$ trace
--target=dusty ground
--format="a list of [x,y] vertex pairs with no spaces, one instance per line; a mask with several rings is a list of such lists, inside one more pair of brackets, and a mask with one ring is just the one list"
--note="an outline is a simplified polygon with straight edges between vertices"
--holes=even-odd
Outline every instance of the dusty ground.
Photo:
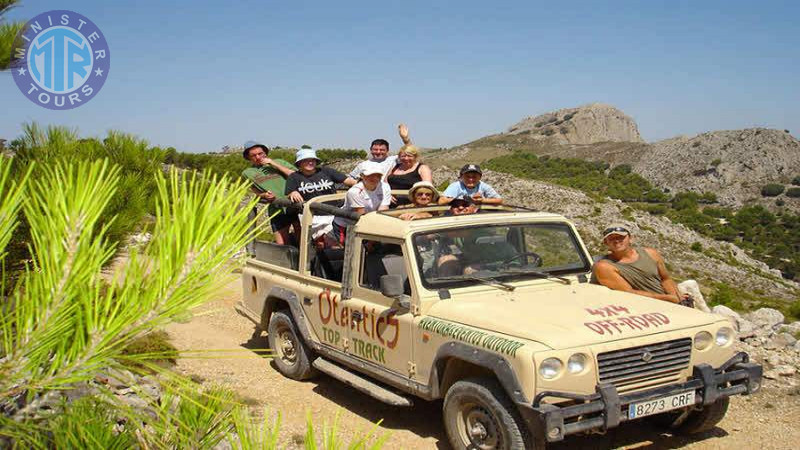
[[[240,284],[235,280],[223,290],[217,300],[208,305],[190,321],[171,325],[167,330],[176,346],[182,350],[226,350],[223,356],[180,359],[177,369],[207,383],[221,383],[239,392],[245,402],[255,408],[281,412],[283,445],[290,448],[302,448],[305,431],[306,414],[310,412],[316,424],[331,423],[338,412],[340,434],[346,441],[382,420],[378,433],[392,433],[385,448],[449,448],[441,422],[441,402],[430,403],[419,400],[412,409],[391,408],[348,388],[344,384],[324,375],[307,382],[296,382],[283,377],[270,364],[269,359],[259,356],[255,350],[268,347],[264,336],[253,337],[254,325],[232,309],[240,297]],[[733,400],[728,414],[718,427],[704,434],[687,438],[671,436],[643,422],[626,424],[608,434],[569,438],[567,442],[549,447],[558,450],[591,448],[704,449],[787,449],[800,447],[800,389],[780,387],[767,380],[765,388],[753,397],[738,397]]]

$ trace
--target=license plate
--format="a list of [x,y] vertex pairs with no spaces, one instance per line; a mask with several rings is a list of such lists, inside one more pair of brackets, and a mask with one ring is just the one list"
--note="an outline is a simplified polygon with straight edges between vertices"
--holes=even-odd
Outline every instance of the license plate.
[[638,418],[690,406],[694,404],[695,394],[694,390],[642,402],[632,403],[629,406],[628,415],[630,419]]

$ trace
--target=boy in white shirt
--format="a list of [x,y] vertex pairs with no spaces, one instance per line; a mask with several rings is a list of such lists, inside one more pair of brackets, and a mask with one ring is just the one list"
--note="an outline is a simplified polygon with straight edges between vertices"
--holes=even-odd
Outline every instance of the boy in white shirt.
[[[388,184],[382,180],[384,173],[380,163],[369,161],[362,166],[361,180],[349,189],[346,195],[343,209],[361,214],[389,209],[391,198],[391,189]],[[332,237],[339,245],[344,245],[346,227],[354,222],[342,217],[336,217],[333,224]]]

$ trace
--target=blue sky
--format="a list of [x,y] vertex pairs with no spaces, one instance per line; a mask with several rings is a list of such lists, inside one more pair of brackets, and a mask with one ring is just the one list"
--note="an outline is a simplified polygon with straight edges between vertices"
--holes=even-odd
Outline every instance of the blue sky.
[[8,18],[25,20],[50,9],[70,9],[87,16],[101,28],[112,50],[110,75],[98,96],[78,109],[52,112],[31,103],[18,90],[9,73],[0,73],[0,137],[9,139],[19,135],[21,123],[29,121],[78,127],[83,135],[102,135],[111,128],[138,134],[156,145],[175,147],[183,151],[211,151],[252,138],[283,146],[366,147],[372,138],[385,137],[397,148],[396,123],[408,122],[415,143],[428,147],[447,147],[505,130],[523,117],[597,101],[615,105],[634,118],[647,141],[714,130],[763,126],[800,132],[800,35],[796,22],[800,14],[800,2],[707,1],[559,2],[414,1],[394,2],[280,2],[140,1],[134,2],[25,0]]

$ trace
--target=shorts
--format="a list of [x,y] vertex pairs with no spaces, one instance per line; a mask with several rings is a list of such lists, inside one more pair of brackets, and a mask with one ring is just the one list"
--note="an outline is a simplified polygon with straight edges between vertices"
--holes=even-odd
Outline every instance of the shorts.
[[[297,214],[288,214],[282,209],[273,209],[269,208],[268,213],[271,217],[270,222],[271,228],[273,232],[289,227],[295,220]],[[271,216],[277,212],[277,214],[273,217]]]

